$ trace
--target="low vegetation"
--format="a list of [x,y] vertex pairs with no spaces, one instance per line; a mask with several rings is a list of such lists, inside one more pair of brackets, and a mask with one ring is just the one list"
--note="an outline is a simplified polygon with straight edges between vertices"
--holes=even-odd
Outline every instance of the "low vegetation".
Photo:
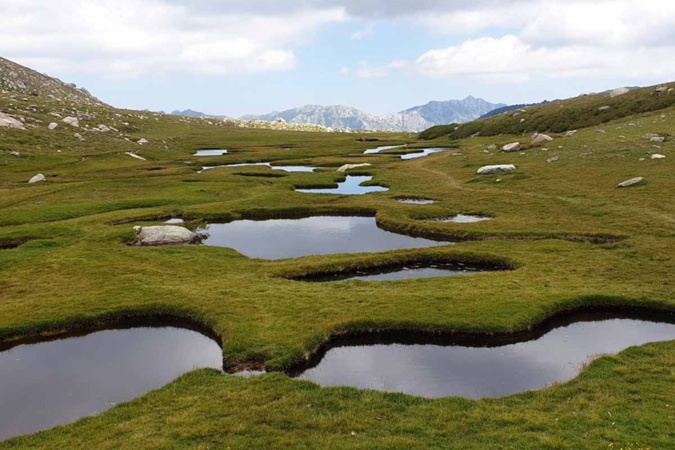
[[[519,119],[509,115],[467,125],[428,144],[402,134],[357,135],[246,129],[226,126],[222,122],[115,109],[95,104],[74,109],[50,97],[8,93],[0,95],[0,111],[23,119],[27,129],[0,129],[0,341],[57,333],[135,317],[166,316],[189,319],[213,331],[222,344],[225,365],[231,369],[254,366],[276,372],[299,364],[336,333],[401,329],[431,332],[510,333],[526,330],[561,312],[591,308],[675,312],[672,275],[675,269],[674,141],[653,144],[643,134],[675,135],[675,94],[646,88],[611,99],[604,94],[528,109]],[[594,361],[573,382],[503,398],[475,401],[458,398],[431,400],[404,395],[343,388],[324,388],[277,373],[243,379],[212,370],[198,370],[159,390],[78,423],[0,443],[0,448],[282,448],[622,448],[668,448],[675,439],[673,428],[675,342],[645,345]],[[397,232],[463,242],[456,245],[372,254],[315,256],[279,261],[252,260],[231,249],[202,246],[148,248],[125,245],[134,238],[132,227],[181,216],[192,229],[206,222],[328,214],[375,215],[380,227]],[[305,283],[287,279],[311,273],[389,265],[397,261],[487,261],[512,269],[463,277],[380,282]],[[295,186],[326,186],[344,178],[334,170],[344,163],[372,163],[358,170],[391,190],[363,196],[324,196],[292,192]],[[547,147],[506,154],[487,148],[515,140],[525,131],[558,131],[580,128],[572,137],[557,137]],[[393,152],[363,155],[374,144],[358,140],[380,139],[376,145],[457,146],[456,150],[404,162]],[[198,173],[201,166],[261,161],[323,167],[316,173],[279,173],[263,168],[220,168]],[[494,220],[471,224],[433,222],[425,219],[461,213],[490,215]],[[513,163],[518,169],[510,174],[480,176],[475,173],[482,165]],[[228,148],[231,154],[220,157],[192,157],[198,148]],[[394,200],[401,197],[436,199],[433,205],[405,205]],[[66,124],[52,113],[80,115],[79,129]],[[619,190],[618,183],[638,175],[646,178],[642,185]],[[46,181],[27,184],[37,172],[45,175]],[[102,123],[118,132],[91,131]],[[124,154],[130,150],[147,160],[143,161]],[[655,151],[667,155],[664,159],[650,159]],[[612,108],[596,114],[605,103]]]

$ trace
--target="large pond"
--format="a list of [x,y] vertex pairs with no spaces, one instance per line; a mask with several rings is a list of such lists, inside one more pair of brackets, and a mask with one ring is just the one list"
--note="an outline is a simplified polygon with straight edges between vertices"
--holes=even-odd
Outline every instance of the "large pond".
[[195,331],[172,327],[148,327],[99,331],[89,335],[33,344],[20,345],[0,352],[0,440],[66,423],[107,410],[118,403],[128,401],[167,384],[186,372],[203,367],[222,369],[222,351],[215,341]]
[[303,172],[310,173],[315,171],[317,167],[297,165],[283,165],[275,166],[270,163],[266,162],[262,162],[260,163],[247,163],[233,164],[213,166],[204,166],[199,173],[209,170],[217,168],[225,168],[248,167],[262,166],[267,167],[273,170],[279,170],[291,173],[292,172]]
[[226,247],[232,248],[249,257],[272,259],[280,259],[322,254],[379,252],[396,249],[419,248],[445,245],[449,243],[406,236],[386,231],[377,227],[375,217],[353,217],[321,216],[298,219],[280,219],[259,221],[243,220],[222,224],[211,224],[198,231],[209,235],[201,242],[206,245]]
[[329,194],[352,195],[362,195],[374,192],[384,192],[389,190],[388,188],[380,186],[363,186],[363,184],[372,180],[373,176],[354,176],[348,175],[344,181],[339,183],[336,188],[300,189],[296,189],[297,192],[315,194]]
[[597,355],[605,353],[615,354],[629,347],[651,342],[675,339],[675,325],[642,320],[624,319],[608,319],[596,321],[581,321],[556,328],[534,340],[490,347],[465,345],[421,344],[412,342],[379,342],[375,339],[354,341],[350,345],[332,348],[323,356],[318,365],[305,371],[299,378],[313,381],[323,386],[345,386],[399,392],[428,397],[460,396],[474,399],[502,396],[535,389],[570,380],[578,374],[585,363]]
[[407,279],[430,278],[467,275],[496,270],[500,270],[492,267],[467,265],[463,263],[445,263],[443,264],[409,264],[402,267],[375,268],[368,270],[361,270],[353,272],[344,272],[303,277],[298,279],[303,281],[320,282],[338,281],[352,279],[366,281],[395,281]]

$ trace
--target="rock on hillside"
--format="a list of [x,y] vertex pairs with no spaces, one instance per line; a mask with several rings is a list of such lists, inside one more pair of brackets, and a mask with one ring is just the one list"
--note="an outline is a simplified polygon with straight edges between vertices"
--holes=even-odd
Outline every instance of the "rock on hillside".
[[67,84],[56,78],[50,77],[1,57],[0,58],[0,91],[7,93],[17,93],[29,96],[49,97],[57,101],[71,103],[79,105],[100,106],[107,106],[83,88],[79,88],[73,84]]

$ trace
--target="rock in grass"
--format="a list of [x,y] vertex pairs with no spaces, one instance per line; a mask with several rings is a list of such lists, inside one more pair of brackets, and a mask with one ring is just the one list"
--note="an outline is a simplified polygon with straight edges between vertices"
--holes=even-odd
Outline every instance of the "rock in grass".
[[630,91],[628,88],[622,87],[623,88],[618,88],[611,91],[610,93],[610,97],[613,98],[618,96],[623,95],[629,92]]
[[21,154],[17,151],[14,151],[10,152],[10,155],[15,157],[19,157],[20,155]]
[[79,127],[79,120],[75,117],[74,117],[68,116],[70,117],[66,117],[61,121],[74,127],[80,128]]
[[343,173],[347,171],[348,170],[356,168],[363,167],[371,166],[371,164],[369,163],[364,163],[360,164],[346,164],[338,168],[337,171]]
[[143,138],[142,138],[137,141],[137,143],[140,145],[144,145],[148,144],[149,141],[147,139]]
[[532,145],[541,145],[541,144],[553,141],[553,138],[546,134],[534,133],[532,136]]
[[503,164],[501,165],[490,165],[484,166],[478,169],[477,172],[478,175],[485,175],[501,173],[506,172],[511,172],[516,170],[516,166],[511,164]]
[[551,157],[547,159],[547,163],[551,163],[556,162],[560,159],[559,158],[558,156],[554,156],[552,157]]
[[4,113],[0,112],[0,127],[13,128],[24,130],[26,130],[22,122]]
[[30,184],[36,183],[38,182],[45,181],[45,177],[44,175],[39,173],[32,177],[28,182]]
[[512,152],[519,151],[521,147],[521,145],[518,141],[513,143],[507,144],[502,147],[502,151],[505,152]]
[[572,136],[577,133],[577,130],[571,130],[566,132],[565,136],[570,137],[568,136]]
[[666,156],[661,154],[652,154],[651,157],[651,159],[662,159],[666,158]]
[[650,138],[650,142],[656,142],[661,143],[665,142],[665,137],[657,136],[656,137],[652,137]]
[[58,123],[54,122],[53,122],[49,124],[48,127],[49,130],[53,130],[57,128],[58,127]]
[[166,225],[164,226],[134,227],[138,245],[149,246],[174,245],[186,244],[196,240],[197,234],[183,227],[172,225]]
[[644,139],[651,140],[652,138],[661,137],[657,134],[651,133],[647,133],[641,136]]
[[147,160],[143,157],[132,152],[125,152],[125,154],[134,158],[137,159],[145,161]]
[[75,132],[74,137],[83,142],[85,141],[85,139],[80,133],[76,133]]
[[630,179],[623,182],[618,185],[618,187],[623,188],[633,186],[640,183],[644,181],[644,177],[637,177]]

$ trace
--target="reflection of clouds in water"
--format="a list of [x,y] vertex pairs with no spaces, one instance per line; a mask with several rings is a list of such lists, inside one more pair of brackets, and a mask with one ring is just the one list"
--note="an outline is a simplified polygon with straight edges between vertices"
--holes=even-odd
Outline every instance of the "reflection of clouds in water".
[[389,190],[388,188],[380,186],[362,186],[362,184],[372,180],[373,176],[354,176],[348,175],[345,181],[338,183],[338,188],[314,189],[296,189],[296,192],[312,194],[329,194],[352,195],[362,195],[374,192],[384,192]]
[[373,217],[340,217],[320,216],[294,220],[238,221],[225,224],[210,224],[207,229],[210,237],[202,242],[207,245],[230,247],[248,256],[272,259],[286,258],[318,254],[374,252],[403,248],[429,247],[448,244],[440,242],[400,235],[379,229]]
[[539,388],[558,382],[566,381],[577,375],[582,364],[598,354],[617,353],[628,347],[658,341],[675,339],[675,325],[623,319],[594,322],[581,322],[553,330],[537,340],[491,348],[475,348],[456,346],[445,347],[434,345],[379,345],[355,347],[342,347],[331,349],[317,367],[308,370],[301,377],[325,385],[346,385],[365,388],[405,392],[429,397],[460,396],[471,398],[496,397]]

